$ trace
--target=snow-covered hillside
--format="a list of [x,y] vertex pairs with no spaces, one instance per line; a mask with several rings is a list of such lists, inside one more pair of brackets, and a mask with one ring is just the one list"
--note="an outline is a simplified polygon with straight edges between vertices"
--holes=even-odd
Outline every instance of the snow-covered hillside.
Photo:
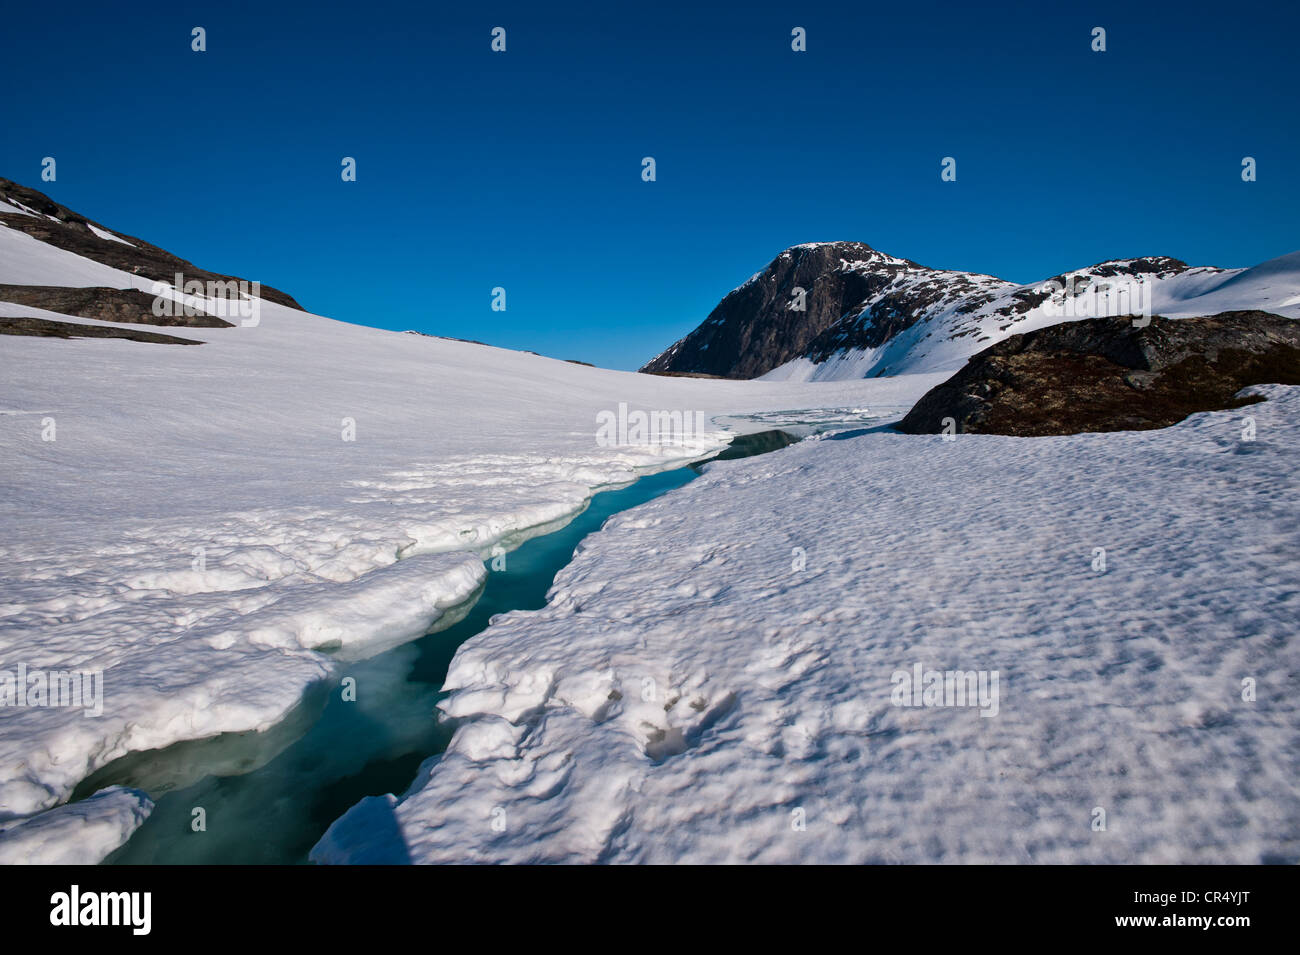
[[[443,710],[460,722],[453,740],[403,797],[366,798],[334,825],[312,853],[318,862],[676,862],[1293,863],[1300,860],[1300,648],[1294,633],[1300,614],[1300,387],[1262,386],[1265,404],[1195,416],[1167,430],[1043,438],[905,436],[882,429],[810,441],[755,459],[711,464],[700,481],[610,520],[559,575],[544,611],[506,614],[461,647],[451,667]],[[930,672],[975,674],[965,702],[946,680],[932,697]],[[1242,440],[1245,413],[1256,421],[1255,440]],[[926,689],[907,684],[919,667]]]
[[[1168,259],[1127,260],[1104,263],[1026,286],[984,281],[982,296],[949,294],[917,311],[915,322],[878,345],[865,345],[878,321],[879,305],[905,288],[910,295],[917,282],[948,284],[949,280],[904,272],[878,298],[866,303],[862,311],[839,322],[810,345],[807,353],[766,374],[767,381],[841,380],[880,375],[957,370],[976,352],[1008,337],[1072,319],[1124,313],[1106,309],[1105,285],[1134,289],[1147,282],[1150,298],[1141,304],[1147,313],[1173,318],[1213,315],[1224,311],[1258,309],[1293,318],[1300,317],[1300,251],[1245,269],[1189,268]],[[1057,285],[1049,295],[1042,291],[1049,281]],[[1129,298],[1136,300],[1149,294],[1135,291]],[[1090,296],[1103,304],[1093,307]]]
[[1190,266],[1173,258],[1157,257],[1109,261],[1026,285],[978,274],[929,268],[855,242],[808,243],[783,251],[765,269],[728,294],[700,326],[646,365],[646,370],[787,381],[838,380],[933,371],[955,371],[974,353],[1012,335],[1071,319],[1133,313],[1180,318],[1254,309],[1300,318],[1300,251],[1245,270]]
[[[577,513],[595,490],[717,451],[730,437],[714,425],[677,447],[607,447],[597,441],[597,414],[619,408],[700,411],[707,417],[779,412],[772,421],[823,407],[906,409],[938,378],[816,386],[672,379],[604,370],[478,345],[347,325],[266,300],[256,327],[179,329],[201,346],[0,335],[0,671],[103,671],[102,716],[67,708],[5,706],[0,713],[0,840],[44,847],[39,858],[61,858],[49,834],[90,843],[89,854],[109,852],[148,810],[147,800],[101,799],[109,818],[95,821],[90,804],[21,835],[23,818],[57,806],[92,771],[127,753],[222,733],[264,730],[286,717],[310,685],[336,670],[338,660],[363,656],[424,633],[446,610],[472,596],[485,574],[480,555],[499,543],[507,547]],[[150,290],[153,283],[0,225],[0,284],[96,286]],[[105,324],[0,302],[0,316],[25,315],[81,325]]]

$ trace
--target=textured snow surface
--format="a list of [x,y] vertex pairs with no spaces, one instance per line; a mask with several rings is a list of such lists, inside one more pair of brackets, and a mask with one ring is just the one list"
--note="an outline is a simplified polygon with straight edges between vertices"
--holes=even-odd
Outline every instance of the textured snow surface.
[[[460,723],[445,755],[427,762],[407,796],[368,798],[335,823],[312,853],[321,862],[829,862],[1250,863],[1300,860],[1300,712],[1295,624],[1300,617],[1300,389],[1266,385],[1269,401],[1232,412],[1201,414],[1166,430],[1046,438],[905,436],[877,429],[810,441],[762,457],[711,464],[704,478],[608,521],[558,577],[545,610],[507,614],[461,647],[450,668],[445,712]],[[893,673],[918,665],[934,669],[999,673],[997,716],[969,707],[902,707],[892,703]],[[1241,441],[1242,418],[1257,421],[1258,440]],[[1254,703],[1242,699],[1247,678],[1256,681]]]
[[[77,708],[0,707],[0,823],[49,809],[66,800],[81,779],[124,754],[229,732],[264,731],[284,719],[310,686],[337,673],[337,660],[365,656],[424,633],[451,607],[474,595],[485,573],[481,557],[497,544],[508,547],[582,510],[593,491],[715,452],[731,438],[718,429],[675,448],[603,447],[596,442],[596,415],[626,402],[634,409],[703,411],[707,417],[834,407],[911,406],[939,377],[812,386],[661,378],[598,369],[485,346],[354,326],[264,302],[257,327],[163,329],[205,344],[190,347],[97,339],[0,338],[0,669],[103,671],[103,714],[94,718]],[[151,288],[151,281],[92,262],[0,226],[0,283]],[[0,312],[103,324],[8,304]]]
[[132,832],[142,824],[152,811],[153,803],[143,792],[114,785],[76,803],[62,806],[43,814],[0,829],[0,864],[93,865],[125,843]]

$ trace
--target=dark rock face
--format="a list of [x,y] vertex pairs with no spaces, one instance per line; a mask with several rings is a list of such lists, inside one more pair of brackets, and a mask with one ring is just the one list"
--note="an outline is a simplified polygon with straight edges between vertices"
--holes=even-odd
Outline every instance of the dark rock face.
[[1130,318],[1101,318],[1063,323],[1009,338],[976,354],[958,373],[926,394],[897,427],[909,434],[941,433],[945,417],[955,419],[957,432],[1034,436],[1162,428],[1199,412],[1228,409],[1256,402],[1257,397],[1236,398],[1236,393],[1247,386],[1267,383],[1300,384],[1300,321],[1260,311],[1234,311],[1206,317],[1171,320],[1155,315],[1144,329],[1134,327]]
[[201,345],[201,341],[134,329],[125,329],[108,326],[86,325],[48,320],[32,316],[18,316],[14,317],[0,316],[0,335],[14,335],[36,337],[69,339],[78,338],[114,338],[146,343]]
[[174,308],[181,314],[158,316],[153,313],[154,297],[138,289],[116,289],[105,287],[28,286],[0,284],[0,301],[30,306],[71,316],[111,322],[143,324],[160,326],[233,327],[233,323],[208,314],[186,315],[181,307]]
[[[884,289],[896,274],[916,264],[882,255],[863,243],[837,242],[796,246],[780,254],[764,271],[726,296],[700,326],[640,370],[649,373],[699,374],[729,378],[754,378],[802,354],[817,336],[856,309],[875,292]],[[805,290],[805,311],[790,308],[797,287]],[[878,270],[844,268],[845,263],[879,262]]]
[[[16,202],[40,214],[36,215],[0,211],[0,223],[55,247],[150,280],[172,283],[177,272],[183,274],[186,281],[219,282],[242,281],[236,277],[209,272],[140,239],[115,232],[55,202],[42,193],[0,177],[0,201]],[[262,284],[260,298],[297,309],[303,309],[291,296]],[[97,236],[88,227],[92,224],[127,241],[130,245]]]

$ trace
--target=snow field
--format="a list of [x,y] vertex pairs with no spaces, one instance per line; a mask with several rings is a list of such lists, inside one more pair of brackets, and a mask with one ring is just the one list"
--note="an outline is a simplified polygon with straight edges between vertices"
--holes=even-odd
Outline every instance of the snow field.
[[[1300,389],[1266,385],[1267,402],[1236,411],[1201,414],[1167,430],[1035,439],[966,435],[952,442],[875,430],[803,443],[759,458],[717,463],[691,485],[609,520],[558,577],[545,610],[505,615],[461,647],[450,668],[443,710],[457,728],[446,753],[427,762],[408,794],[367,799],[335,823],[312,853],[318,862],[827,862],[1252,863],[1300,859],[1300,709],[1293,690],[1300,662],[1293,631],[1300,616],[1300,531],[1295,476],[1300,465]],[[978,707],[895,706],[893,675],[919,663],[925,668],[999,674],[998,715],[983,717]],[[1258,440],[1240,440],[1244,416],[1257,419]]]

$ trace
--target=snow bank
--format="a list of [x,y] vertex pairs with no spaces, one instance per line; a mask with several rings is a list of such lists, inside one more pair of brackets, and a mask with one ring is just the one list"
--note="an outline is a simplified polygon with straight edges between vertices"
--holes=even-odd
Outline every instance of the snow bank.
[[[685,488],[610,519],[557,578],[546,609],[505,615],[458,650],[442,709],[459,724],[445,754],[428,762],[406,796],[366,799],[334,824],[311,853],[316,862],[827,862],[1251,863],[1300,860],[1300,705],[1294,693],[1300,662],[1294,631],[1300,615],[1300,388],[1266,386],[1267,403],[1198,416],[1161,431],[1042,438],[905,436],[877,429],[809,441],[763,457],[716,464]],[[969,673],[998,692],[990,707],[899,691],[918,665],[925,671]],[[1241,440],[1246,415],[1256,419],[1257,440]]]
[[0,865],[29,864],[65,865],[93,865],[121,846],[151,813],[154,804],[143,792],[113,785],[78,803],[63,806],[26,821],[0,829]]

